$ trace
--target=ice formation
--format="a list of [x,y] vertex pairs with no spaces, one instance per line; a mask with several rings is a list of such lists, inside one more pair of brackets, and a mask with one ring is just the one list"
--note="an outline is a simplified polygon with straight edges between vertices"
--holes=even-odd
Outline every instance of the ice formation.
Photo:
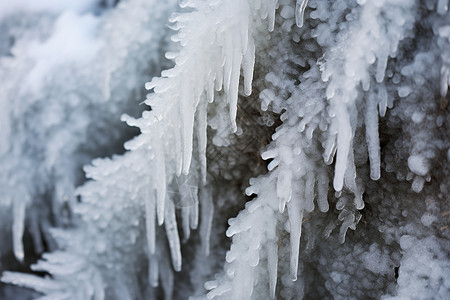
[[[23,261],[30,252],[42,257],[29,271],[49,273],[50,277],[16,272],[14,265],[2,267],[2,282],[31,288],[51,299],[180,299],[190,295],[193,299],[406,298],[449,298],[449,170],[448,87],[450,83],[450,18],[447,0],[357,0],[353,1],[289,0],[182,0],[180,13],[172,1],[82,1],[62,7],[54,1],[46,1],[40,6],[21,0],[22,5],[0,5],[0,26],[6,28],[0,48],[2,72],[2,139],[8,141],[0,146],[2,204],[2,253],[13,252],[18,261]],[[142,83],[141,79],[155,74],[163,66],[161,52],[175,64],[145,85],[149,92],[141,118],[134,117],[137,105],[129,100]],[[116,122],[120,113],[122,121],[140,130],[140,134],[124,144],[127,152],[107,158],[91,159],[120,152],[116,144],[131,135]],[[170,29],[177,31],[169,42],[165,27],[170,12]],[[26,224],[31,232],[32,250],[26,248]],[[89,181],[83,182],[79,167],[91,161],[84,169]],[[19,12],[30,14],[27,22],[19,21]],[[9,45],[8,36],[14,36],[14,43]]]
[[[84,181],[82,167],[95,157],[108,155],[120,151],[121,143],[136,133],[119,124],[120,115],[125,112],[137,115],[141,109],[137,105],[143,93],[144,77],[159,72],[164,65],[160,49],[167,39],[165,22],[176,5],[175,1],[162,5],[153,18],[147,12],[153,5],[147,1],[131,1],[114,6],[112,2],[84,1],[69,1],[64,5],[55,1],[43,1],[40,5],[30,1],[18,1],[0,4],[1,25],[0,75],[2,83],[0,104],[1,108],[0,185],[2,199],[0,203],[0,221],[2,233],[1,254],[7,256],[12,248],[17,261],[24,261],[23,235],[31,232],[32,252],[38,255],[45,251],[54,251],[57,247],[49,232],[50,226],[67,227],[72,223],[72,207],[76,202],[75,187]],[[2,267],[10,268],[10,257]]]

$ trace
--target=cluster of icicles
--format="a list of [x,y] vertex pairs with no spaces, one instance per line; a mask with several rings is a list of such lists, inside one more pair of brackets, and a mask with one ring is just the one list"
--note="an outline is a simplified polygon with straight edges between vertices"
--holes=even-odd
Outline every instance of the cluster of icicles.
[[[137,119],[124,116],[124,120],[131,126],[138,126],[143,134],[126,144],[127,150],[135,151],[147,147],[153,149],[154,175],[151,185],[156,192],[156,200],[146,199],[146,216],[148,247],[150,252],[150,265],[159,263],[152,257],[156,253],[155,240],[155,220],[160,225],[165,224],[166,234],[169,241],[173,267],[177,271],[181,270],[182,259],[174,203],[167,192],[167,185],[181,177],[190,182],[188,186],[182,185],[179,194],[189,194],[189,186],[195,185],[200,186],[205,185],[207,181],[206,151],[207,141],[207,105],[219,98],[227,104],[229,111],[216,112],[223,115],[229,114],[229,119],[222,121],[230,125],[232,133],[237,130],[236,117],[240,75],[242,70],[244,81],[244,94],[251,95],[255,56],[255,45],[253,37],[253,29],[261,19],[267,19],[269,30],[273,30],[277,5],[277,1],[234,1],[187,1],[182,3],[180,7],[191,7],[196,10],[188,14],[174,15],[171,19],[179,33],[171,39],[183,46],[179,53],[167,53],[166,57],[174,60],[176,64],[172,69],[162,72],[162,76],[146,84],[146,88],[155,92],[147,97],[146,103],[152,107],[152,111],[143,114],[143,118]],[[209,237],[211,230],[213,209],[210,195],[207,189],[201,189],[199,200],[195,194],[192,199],[185,197],[180,201],[188,201],[192,203],[181,203],[181,219],[184,239],[189,238],[191,228],[196,230],[199,223],[199,205],[203,206],[200,233],[205,253],[209,253]],[[151,282],[158,283],[157,272],[150,272]]]
[[[271,297],[275,297],[276,292],[278,256],[277,217],[287,209],[290,237],[290,272],[293,280],[297,278],[302,221],[305,216],[312,211],[316,200],[320,211],[328,211],[328,175],[326,168],[336,158],[333,186],[338,195],[345,188],[355,197],[341,197],[337,204],[340,214],[342,242],[348,228],[354,228],[359,219],[353,211],[363,209],[362,191],[356,181],[356,172],[352,149],[355,126],[352,114],[356,109],[359,85],[365,92],[372,91],[366,102],[365,124],[372,179],[380,179],[380,150],[378,134],[378,115],[384,115],[389,104],[386,90],[382,84],[388,59],[395,56],[398,44],[414,22],[413,13],[399,19],[389,12],[391,6],[399,5],[405,11],[414,11],[415,1],[402,1],[392,4],[387,1],[361,1],[361,19],[366,20],[384,16],[386,24],[371,27],[378,22],[354,22],[332,45],[322,61],[306,75],[304,85],[310,89],[314,84],[323,85],[327,105],[322,104],[324,99],[316,99],[317,94],[303,95],[305,102],[288,101],[283,120],[266,152],[262,154],[262,159],[272,159],[268,175],[251,180],[247,194],[258,194],[235,219],[231,220],[227,236],[234,237],[223,276],[206,284],[209,298],[246,299],[251,297],[257,276],[256,269],[263,251],[266,259],[268,272]],[[204,1],[186,0],[180,6],[194,8],[193,12],[175,15],[172,20],[178,33],[172,40],[183,46],[178,54],[167,53],[167,57],[175,61],[175,67],[162,73],[162,77],[153,79],[145,88],[154,90],[145,102],[153,108],[139,119],[123,116],[128,125],[140,127],[142,134],[126,144],[130,155],[151,157],[151,178],[142,181],[146,191],[150,188],[155,194],[147,193],[145,201],[146,217],[146,230],[151,270],[149,282],[158,285],[158,271],[156,253],[156,224],[165,225],[174,269],[180,271],[182,264],[181,247],[174,204],[166,188],[178,177],[190,176],[190,185],[202,186],[207,183],[206,149],[207,143],[207,105],[215,100],[225,101],[229,110],[217,114],[228,114],[232,132],[237,130],[236,117],[241,68],[245,95],[251,95],[256,46],[253,36],[256,26],[267,26],[270,32],[274,29],[278,0],[243,0]],[[193,198],[193,205],[181,205],[181,219],[184,238],[188,238],[191,231],[200,225],[201,237],[207,253],[212,213],[210,194],[206,190]],[[304,22],[303,15],[309,0],[301,0],[296,3],[296,23],[300,28]],[[321,146],[311,140],[316,127],[325,132],[326,140]],[[325,148],[323,156],[312,161],[306,154],[320,151]],[[92,178],[101,181],[102,171],[89,170]],[[368,70],[371,65],[376,65],[376,74],[372,77]],[[317,199],[314,195],[315,182],[319,183]],[[352,47],[362,40],[366,40],[367,44]],[[190,190],[180,190],[180,194],[188,194]],[[203,205],[201,223],[199,205]],[[299,172],[293,172],[293,163]],[[284,151],[286,147],[295,151]],[[91,169],[105,167],[101,165]]]
[[[167,191],[167,186],[177,178],[189,178],[191,184],[201,186],[207,183],[206,149],[207,143],[207,104],[215,101],[225,101],[230,111],[216,112],[220,114],[228,114],[232,133],[237,131],[236,119],[239,83],[242,68],[244,95],[251,95],[255,58],[255,43],[253,35],[256,26],[267,26],[270,32],[274,29],[276,12],[278,1],[251,0],[247,1],[184,1],[180,7],[190,7],[195,9],[192,13],[176,15],[171,19],[179,33],[171,39],[183,46],[179,53],[167,53],[166,57],[174,60],[176,64],[172,69],[162,72],[162,76],[146,84],[146,88],[155,92],[147,96],[146,104],[152,107],[152,111],[143,114],[143,118],[137,119],[124,116],[124,120],[131,126],[138,126],[143,134],[126,144],[127,150],[136,151],[143,147],[150,147],[153,151],[154,171],[155,177],[151,180],[156,200],[146,199],[146,223],[150,265],[154,272],[150,271],[150,281],[157,285],[158,281],[157,262],[156,258],[155,223],[165,226],[171,252],[173,268],[177,271],[181,270],[182,258],[174,204]],[[213,212],[210,194],[202,188],[198,199],[196,195],[187,200],[194,203],[181,203],[181,220],[184,239],[189,238],[191,229],[197,229],[199,222],[199,205],[203,206],[200,233],[205,253],[209,253],[209,238]],[[303,24],[303,16],[308,0],[297,1],[296,10],[296,23],[300,28]],[[298,257],[300,231],[294,239],[292,258]],[[289,206],[296,202],[286,198],[280,200]],[[180,194],[190,194],[189,187],[183,185],[186,190],[180,190]],[[292,270],[297,270],[298,259],[292,264]],[[301,216],[298,223],[294,225],[301,229]],[[216,92],[223,92],[222,96]]]
[[[327,166],[336,159],[333,186],[339,200],[335,207],[341,211],[339,218],[341,222],[340,236],[343,243],[347,229],[354,229],[361,216],[356,212],[364,207],[362,188],[356,182],[356,170],[353,154],[353,138],[356,129],[355,118],[358,102],[362,101],[358,95],[357,88],[360,84],[370,95],[366,101],[366,138],[371,166],[370,175],[373,180],[380,179],[380,150],[378,134],[378,114],[384,116],[389,101],[383,83],[388,57],[395,57],[398,43],[405,37],[415,20],[412,13],[399,21],[387,10],[392,9],[387,2],[377,3],[368,0],[362,4],[360,19],[369,21],[350,23],[342,35],[336,37],[337,44],[323,45],[329,47],[322,62],[306,73],[300,87],[289,90],[292,95],[281,117],[283,123],[272,137],[273,141],[262,155],[262,159],[273,159],[269,165],[270,174],[253,180],[246,193],[258,195],[236,219],[231,220],[227,235],[234,239],[226,258],[225,277],[208,283],[207,288],[211,290],[208,296],[229,299],[249,299],[260,276],[267,276],[262,269],[269,271],[270,296],[275,298],[277,279],[279,238],[277,234],[277,215],[287,208],[288,218],[285,228],[290,234],[290,274],[293,281],[297,279],[302,220],[314,210],[315,188],[317,183],[317,201],[320,212],[328,211],[328,180]],[[302,15],[306,1],[297,2],[297,25],[302,26]],[[320,145],[311,139],[316,128],[320,128],[324,142]],[[405,1],[397,6],[407,11],[413,11],[414,1]],[[269,91],[259,96],[268,103],[273,102]],[[376,75],[373,79],[368,70],[376,61]],[[318,79],[326,84],[324,95],[316,92],[321,89]],[[382,14],[385,19],[385,24],[376,21]],[[341,194],[344,188],[353,195]],[[314,155],[324,150],[322,158]],[[327,99],[327,104],[323,104],[323,98]],[[262,262],[266,268],[258,267]]]

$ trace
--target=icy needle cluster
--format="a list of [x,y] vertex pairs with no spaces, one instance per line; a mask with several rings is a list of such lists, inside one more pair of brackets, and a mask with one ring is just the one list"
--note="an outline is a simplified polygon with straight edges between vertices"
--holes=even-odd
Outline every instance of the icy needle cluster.
[[[74,188],[84,181],[81,167],[99,155],[109,155],[120,149],[120,143],[132,132],[120,125],[119,117],[125,111],[135,114],[142,84],[146,81],[139,79],[151,70],[156,73],[161,67],[160,43],[164,43],[164,23],[169,14],[164,12],[173,6],[169,3],[153,18],[146,13],[152,5],[143,1],[132,1],[119,5],[114,9],[110,6],[101,6],[95,1],[81,1],[65,6],[51,1],[41,6],[6,5],[1,14],[2,37],[5,43],[0,61],[1,93],[1,116],[0,177],[2,230],[11,229],[9,216],[13,215],[12,232],[14,255],[21,262],[24,258],[22,239],[26,223],[32,235],[34,251],[39,254],[43,252],[45,243],[52,251],[54,243],[49,236],[50,218],[59,226],[70,224],[70,211],[75,203]],[[6,254],[11,244],[5,240],[0,250]],[[131,14],[135,16],[131,24],[128,19]],[[160,22],[149,19],[158,17]]]

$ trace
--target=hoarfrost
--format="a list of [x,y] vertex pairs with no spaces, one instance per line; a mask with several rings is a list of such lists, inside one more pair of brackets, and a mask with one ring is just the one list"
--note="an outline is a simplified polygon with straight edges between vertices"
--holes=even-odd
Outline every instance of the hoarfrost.
[[[44,2],[21,1],[0,5],[1,121],[0,167],[2,258],[2,282],[30,288],[53,299],[182,299],[189,293],[193,299],[338,298],[450,298],[448,216],[449,170],[448,89],[450,82],[450,23],[447,0],[412,1],[224,0],[182,0],[179,11],[174,3],[139,0]],[[29,272],[47,272],[51,277],[22,273],[11,257],[29,266],[31,256],[40,256]],[[157,76],[144,85],[149,92],[143,103],[146,110],[139,109],[132,99],[143,97],[139,89],[148,76]],[[124,144],[125,154],[116,146],[137,133],[120,126],[118,114],[131,127],[137,127],[141,133]],[[166,22],[175,32],[169,41]],[[80,174],[83,164],[87,180]],[[163,62],[163,55],[173,63]]]

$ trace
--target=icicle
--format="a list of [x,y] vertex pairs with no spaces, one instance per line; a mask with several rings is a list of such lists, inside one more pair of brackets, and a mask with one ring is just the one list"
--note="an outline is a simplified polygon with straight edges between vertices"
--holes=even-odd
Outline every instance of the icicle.
[[381,99],[378,101],[378,105],[379,115],[382,117],[384,117],[387,109],[388,103],[388,95],[384,85],[383,85],[379,87],[378,92],[378,97]]
[[183,242],[186,242],[190,237],[190,208],[188,207],[183,206],[182,208],[181,206],[181,216],[182,222],[183,238]]
[[257,1],[257,5],[256,3],[255,7],[259,7],[260,18],[264,20],[265,19],[267,18],[268,12],[267,3],[262,3],[261,7],[260,5],[262,1],[263,0],[255,0]]
[[298,263],[300,242],[302,228],[303,210],[300,201],[302,201],[295,196],[291,201],[287,203],[289,219],[290,227],[290,243],[291,247],[290,266],[290,271],[291,277],[293,281],[297,280]]
[[165,223],[164,221],[166,231],[166,235],[168,239],[172,260],[173,267],[176,272],[180,271],[182,262],[180,246],[179,236],[177,228],[177,224],[174,205],[172,201],[167,201],[166,209],[165,214]]
[[273,6],[269,8],[268,14],[268,18],[269,25],[268,29],[270,33],[271,32],[274,30],[275,20],[275,14],[277,3],[278,5],[277,1],[270,1],[270,4]]
[[288,203],[291,199],[292,193],[291,184],[292,176],[291,171],[287,169],[282,170],[278,172],[277,180],[276,191],[279,201],[279,210],[281,213],[284,211],[286,203]]
[[327,212],[329,208],[328,199],[328,191],[329,179],[326,170],[323,170],[323,169],[318,171],[317,178],[317,183],[318,181],[317,188],[318,192],[317,201],[319,209],[322,212]]
[[267,246],[268,271],[269,275],[269,280],[270,296],[273,300],[275,297],[276,286],[277,280],[278,258],[278,255],[277,244],[270,242]]
[[150,253],[153,254],[155,253],[155,238],[156,234],[155,229],[155,199],[149,195],[148,194],[145,200],[146,220],[145,219],[146,225],[146,234],[148,246]]
[[339,215],[343,214],[345,215],[343,218],[343,223],[341,224],[339,236],[339,240],[342,245],[345,241],[346,234],[349,227],[350,228],[354,222],[354,212],[344,211]]
[[159,270],[158,262],[157,258],[153,255],[152,255],[149,260],[149,264],[148,271],[149,282],[152,287],[158,287],[159,283],[158,280],[159,280],[158,276]]
[[383,55],[378,56],[378,59],[376,71],[376,81],[379,83],[383,82],[385,74],[386,66],[387,66],[388,56],[383,54]]
[[368,147],[369,158],[370,162],[370,176],[372,180],[378,180],[380,177],[380,164],[381,166],[380,157],[379,132],[378,131],[378,116],[376,99],[374,98],[373,93],[369,93],[369,95],[366,104],[366,113],[365,117],[366,133],[366,139]]
[[[198,192],[199,183],[196,177],[193,175],[189,175],[189,176],[183,185],[182,197],[188,200],[183,200],[182,213],[183,218],[186,218],[186,221],[183,219],[184,226],[186,226],[185,233],[187,233],[188,228],[195,230],[198,226],[199,205]],[[192,174],[196,172],[192,171]],[[189,238],[186,235],[185,238]]]
[[206,96],[208,103],[212,103],[214,100],[215,90],[214,92],[214,87],[216,79],[215,75],[211,74],[212,73],[211,71],[208,77],[209,78],[211,78],[210,82],[206,85],[205,92],[206,92]]
[[183,175],[177,179],[179,192],[181,211],[181,215],[183,234],[183,240],[186,241],[189,239],[191,226],[190,225],[191,216],[190,215],[194,200],[194,194],[191,189],[193,188],[189,181],[191,175]]
[[31,210],[29,213],[29,220],[30,224],[29,228],[33,242],[33,245],[35,253],[40,254],[44,251],[43,240],[43,238],[41,232],[42,228],[40,228],[38,212],[35,210]]
[[276,167],[279,165],[279,160],[275,159],[273,159],[268,165],[267,169],[270,171],[271,171]]
[[189,97],[196,97],[190,94],[192,89],[188,82],[182,82],[181,85],[180,113],[182,127],[183,155],[183,166],[182,171],[186,176],[189,172],[190,165],[192,157],[193,141],[194,115],[194,108],[198,103],[192,104]]
[[[353,151],[350,151],[348,155],[347,167],[345,173],[344,180],[346,187],[348,187],[355,197],[353,203],[355,207],[359,210],[364,208],[364,203],[362,197],[362,193],[358,187],[356,183],[356,169],[354,161],[354,156]],[[342,208],[338,208],[338,204],[335,206],[339,209],[343,209]],[[347,202],[344,203],[347,204]]]
[[347,110],[342,105],[338,105],[337,114],[338,129],[337,144],[337,154],[335,170],[335,175],[333,184],[335,191],[341,191],[343,187],[344,180],[344,176],[346,169],[351,144],[352,136],[352,130]]
[[199,202],[197,193],[192,193],[193,201],[192,205],[190,207],[190,228],[194,230],[196,230],[198,226],[199,208]]
[[267,247],[267,266],[269,278],[269,283],[270,295],[273,300],[275,298],[275,294],[277,281],[278,269],[278,242],[280,238],[277,234],[276,230],[277,224],[276,217],[273,215],[277,212],[271,207],[267,207],[263,209],[266,211],[266,216],[265,218],[267,226],[266,225]]
[[279,154],[279,153],[278,149],[274,148],[269,148],[271,149],[265,150],[265,151],[261,153],[261,157],[263,160],[267,160],[271,158],[276,158]]
[[249,12],[249,7],[247,2],[244,2],[245,9],[242,9],[242,15],[243,15],[239,22],[240,34],[241,49],[241,53],[243,56],[247,52],[248,42],[249,44],[249,39],[251,39],[249,27],[249,21],[251,17],[251,16]]
[[296,5],[296,25],[300,28],[303,26],[304,22],[304,13],[307,6],[309,0],[297,0]]
[[215,91],[219,91],[218,92],[222,90],[224,83],[225,69],[224,71],[225,61],[225,56],[224,59],[223,66],[217,66],[217,68],[216,73],[215,71],[216,77],[214,83],[214,87]]
[[[174,130],[175,150],[175,165],[176,169],[175,170],[175,174],[176,176],[180,176],[182,172],[183,165],[183,161],[182,156],[183,155],[182,150],[181,141],[182,143],[181,130]],[[181,125],[178,126],[181,127]]]
[[200,230],[199,228],[200,234],[202,247],[205,255],[208,256],[210,252],[210,241],[211,229],[214,212],[214,205],[212,199],[211,191],[209,187],[202,187],[200,192],[201,212],[202,216],[201,219]]
[[198,149],[200,165],[201,179],[202,185],[206,184],[207,166],[206,150],[207,146],[207,109],[205,101],[200,101],[199,105],[197,109],[197,133]]
[[313,136],[314,132],[314,130],[317,128],[314,126],[309,126],[305,133],[306,137],[311,140]]
[[233,45],[233,35],[229,32],[225,32],[224,35],[224,39],[223,52],[222,54],[224,58],[223,75],[223,91],[228,94],[229,92],[231,81],[233,69],[233,65],[234,53],[237,51],[235,50],[239,51],[235,45]]
[[155,169],[156,178],[154,179],[156,190],[156,194],[157,214],[158,224],[161,225],[164,223],[165,204],[166,198],[166,172],[165,159],[163,147],[165,147],[161,144],[162,140],[156,140],[155,143],[155,156],[154,160],[155,164]]
[[426,180],[422,177],[420,176],[415,176],[413,182],[411,186],[413,191],[417,193],[421,192],[423,188],[425,181]]
[[325,147],[325,150],[323,156],[325,164],[329,165],[333,162],[333,158],[336,152],[336,136],[334,135],[331,136],[330,135],[326,141]]
[[247,96],[251,95],[252,89],[252,85],[254,69],[255,57],[255,46],[253,38],[250,38],[248,42],[248,47],[243,59],[243,64],[242,69],[243,67],[244,85],[244,92]]
[[[242,56],[238,48],[235,44],[232,50],[232,58],[230,74],[230,81],[228,94],[231,124],[232,128],[232,132],[236,132],[237,130],[236,118],[237,112],[238,93],[240,72],[240,68],[242,60]],[[239,39],[235,36],[233,36],[233,42],[238,44]]]
[[17,197],[13,203],[13,224],[12,228],[13,242],[13,249],[14,255],[18,261],[23,262],[24,258],[24,251],[23,244],[22,240],[24,232],[25,219],[26,199],[22,197]]
[[440,93],[441,97],[446,97],[450,83],[450,67],[445,65],[441,67],[441,76],[440,89]]

